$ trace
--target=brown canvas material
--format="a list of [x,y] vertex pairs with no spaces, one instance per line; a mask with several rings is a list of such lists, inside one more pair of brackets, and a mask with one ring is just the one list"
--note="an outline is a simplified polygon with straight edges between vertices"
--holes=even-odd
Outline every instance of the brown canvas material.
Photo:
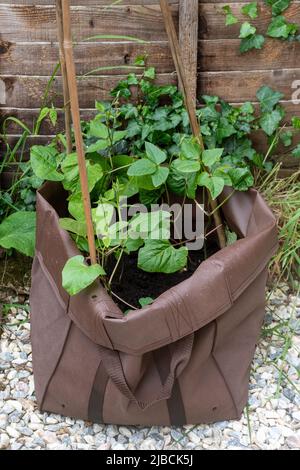
[[161,295],[152,305],[124,316],[113,300],[99,283],[73,297],[69,297],[61,283],[62,269],[69,258],[79,253],[69,234],[59,227],[59,216],[64,215],[66,196],[59,183],[47,183],[37,195],[37,246],[32,272],[31,307],[33,362],[37,398],[40,409],[101,423],[137,425],[173,425],[207,423],[222,420],[235,419],[240,416],[247,401],[250,368],[264,315],[267,265],[277,246],[276,222],[271,212],[257,191],[251,190],[246,193],[235,193],[222,208],[229,227],[241,237],[235,244],[220,251],[201,264],[190,278]]

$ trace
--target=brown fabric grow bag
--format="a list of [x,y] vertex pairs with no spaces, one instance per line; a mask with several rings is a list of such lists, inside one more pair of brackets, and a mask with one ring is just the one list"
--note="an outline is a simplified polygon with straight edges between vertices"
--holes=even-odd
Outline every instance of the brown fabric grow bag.
[[239,418],[247,401],[250,368],[264,315],[267,265],[277,246],[276,224],[272,214],[259,194],[254,190],[244,193],[236,193],[226,204],[223,211],[229,226],[237,232],[242,239],[203,262],[191,278],[163,294],[150,306],[124,316],[115,303],[98,283],[87,291],[70,298],[61,286],[61,273],[67,259],[77,254],[77,249],[67,233],[59,227],[58,216],[64,209],[65,194],[59,184],[47,183],[38,195],[37,249],[33,267],[31,299],[33,360],[37,400],[42,410],[102,423],[141,425],[163,425],[203,423]]

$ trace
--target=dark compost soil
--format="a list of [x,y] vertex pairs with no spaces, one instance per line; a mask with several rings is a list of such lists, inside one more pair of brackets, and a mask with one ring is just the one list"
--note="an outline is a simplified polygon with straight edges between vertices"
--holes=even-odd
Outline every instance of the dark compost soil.
[[[210,243],[206,248],[198,251],[190,251],[188,264],[186,270],[172,274],[148,273],[141,270],[137,267],[137,255],[124,256],[123,261],[120,265],[115,275],[112,285],[112,292],[132,306],[140,308],[139,299],[149,297],[155,299],[170,288],[175,286],[189,278],[196,270],[203,261],[218,251],[218,246],[214,243]],[[122,311],[128,310],[129,306],[114,298]],[[107,270],[113,271],[112,267]]]

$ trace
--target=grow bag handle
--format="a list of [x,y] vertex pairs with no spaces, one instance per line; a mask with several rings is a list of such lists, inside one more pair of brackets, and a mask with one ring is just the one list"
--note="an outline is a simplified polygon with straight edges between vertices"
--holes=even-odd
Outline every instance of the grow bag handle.
[[[151,394],[147,393],[147,397],[144,397],[144,394],[137,391],[133,391],[128,384],[126,379],[119,352],[98,345],[102,362],[108,375],[120,392],[129,400],[133,402],[142,410],[146,409],[160,401],[167,400],[171,397],[173,388],[175,381],[181,374],[189,362],[193,346],[194,338],[194,334],[191,334],[175,343],[172,346],[173,351],[171,352],[170,357],[169,371],[168,375],[159,388],[155,388]],[[160,370],[159,364],[157,364],[158,370]]]

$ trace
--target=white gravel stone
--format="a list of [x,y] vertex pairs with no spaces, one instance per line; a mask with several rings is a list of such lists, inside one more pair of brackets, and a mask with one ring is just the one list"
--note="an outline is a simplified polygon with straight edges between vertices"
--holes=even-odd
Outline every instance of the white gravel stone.
[[1,433],[0,436],[0,450],[3,450],[8,448],[10,444],[10,440],[8,435],[4,433]]
[[[38,413],[34,393],[34,382],[32,373],[31,350],[29,337],[30,327],[29,323],[24,323],[17,328],[5,327],[0,343],[0,382],[2,386],[0,392],[0,450],[5,449],[92,450],[149,450],[216,449],[231,450],[260,449],[300,449],[300,396],[291,385],[291,381],[299,389],[299,378],[295,368],[299,366],[300,336],[294,335],[292,342],[292,346],[283,360],[284,343],[277,336],[265,338],[259,343],[252,369],[249,402],[249,416],[252,439],[250,443],[248,424],[246,414],[238,421],[217,423],[210,426],[188,426],[171,428],[167,426],[137,427],[92,424],[81,421],[52,414]],[[267,328],[281,328],[279,321],[289,322],[295,331],[300,331],[300,327],[295,324],[296,315],[291,302],[300,304],[300,298],[290,296],[284,285],[271,295],[267,315]],[[278,367],[284,372],[278,398],[277,397],[279,374]],[[288,326],[283,324],[283,335]],[[12,323],[16,320],[12,317],[8,323]],[[18,310],[23,319],[22,312]]]
[[6,429],[7,434],[11,437],[15,439],[18,439],[20,437],[20,433],[12,426],[7,426]]
[[297,434],[296,434],[287,438],[286,442],[289,448],[293,449],[297,449],[300,450],[300,433],[299,433]]

